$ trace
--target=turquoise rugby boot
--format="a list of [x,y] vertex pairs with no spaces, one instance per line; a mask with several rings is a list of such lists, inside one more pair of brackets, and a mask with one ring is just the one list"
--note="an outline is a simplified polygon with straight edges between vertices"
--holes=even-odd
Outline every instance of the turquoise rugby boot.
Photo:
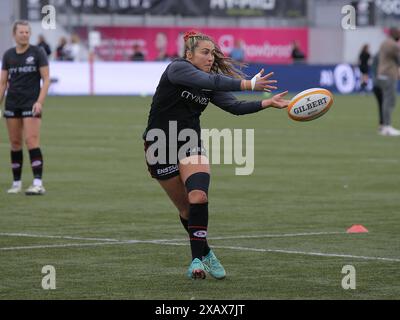
[[202,262],[204,266],[206,271],[213,277],[216,279],[221,280],[225,278],[226,277],[226,273],[224,268],[220,262],[217,258],[212,250],[210,250],[210,252],[203,258]]
[[188,269],[187,274],[187,276],[191,279],[205,279],[206,277],[205,268],[202,262],[197,258],[195,258],[192,262]]

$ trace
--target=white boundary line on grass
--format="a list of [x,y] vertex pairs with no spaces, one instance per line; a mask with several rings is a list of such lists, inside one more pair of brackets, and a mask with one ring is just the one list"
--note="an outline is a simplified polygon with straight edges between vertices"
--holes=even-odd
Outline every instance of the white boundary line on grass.
[[[341,234],[345,234],[345,232],[311,232],[309,233],[297,233],[275,234],[246,235],[229,236],[213,237],[208,237],[209,240],[223,240],[236,239],[267,238],[288,237],[307,236],[322,235]],[[90,241],[117,242],[132,241],[134,242],[143,240],[123,240],[106,238],[92,238],[72,236],[64,236],[44,235],[24,233],[0,233],[0,236],[17,237],[43,238],[54,239],[79,240]],[[142,241],[170,242],[171,241],[187,241],[187,238],[181,238],[177,239],[164,239],[144,240]]]
[[[354,255],[339,254],[335,254],[315,252],[310,252],[290,250],[275,249],[271,249],[253,248],[245,247],[227,246],[213,245],[212,248],[227,249],[243,251],[263,252],[280,253],[290,254],[307,255],[327,257],[351,258],[355,259],[372,260],[386,261],[393,262],[400,262],[400,259],[395,258],[377,257],[360,256]],[[164,245],[170,245],[181,246],[186,244],[179,243],[175,243],[172,242],[168,243],[158,243]]]
[[312,232],[308,233],[295,233],[289,234],[274,234],[254,235],[243,235],[231,236],[211,237],[210,237],[206,239],[215,240],[222,240],[237,239],[241,239],[262,238],[267,238],[288,237],[306,236],[323,235],[344,234],[346,234],[346,232]]
[[[78,243],[46,245],[23,246],[17,247],[6,247],[0,248],[0,251],[27,250],[32,249],[62,248],[73,247],[80,247],[101,246],[119,244],[154,244],[165,245],[186,246],[186,243],[182,243],[170,242],[173,241],[187,241],[187,239],[170,239],[148,240],[121,240],[113,239],[91,238],[64,236],[59,236],[43,235],[20,233],[0,233],[0,236],[31,237],[38,238],[62,239],[96,241],[102,241],[104,242],[86,243]],[[271,249],[254,248],[234,246],[217,246],[215,248],[245,251],[279,253],[305,255],[328,257],[348,258],[368,260],[373,260],[395,262],[400,262],[400,259],[395,258],[377,257],[359,256],[355,255],[337,254],[314,252],[297,251],[293,250]],[[317,235],[345,234],[344,232],[314,232],[310,233],[277,234],[253,235],[246,235],[226,237],[221,237],[209,238],[214,240],[235,239],[277,237],[304,236]]]
[[374,260],[394,262],[400,262],[400,259],[393,258],[379,257],[357,256],[358,255],[335,254],[315,252],[310,252],[290,250],[274,249],[262,249],[242,247],[222,246],[213,246],[216,248],[227,249],[247,251],[266,252],[279,253],[292,254],[307,255],[327,257],[351,258],[355,259]]
[[99,238],[88,238],[84,237],[66,236],[43,235],[36,234],[18,233],[17,233],[0,233],[0,236],[19,237],[41,238],[56,239],[80,240],[93,241],[105,241],[113,242],[122,241],[120,240],[115,239]]
[[21,246],[19,247],[4,247],[0,248],[0,251],[9,251],[20,250],[41,249],[57,248],[78,247],[101,246],[108,245],[117,244],[134,243],[132,242],[124,242],[120,241],[122,242],[106,242],[86,243],[63,244],[45,245]]
[[[306,255],[328,257],[347,258],[367,260],[372,260],[394,262],[400,262],[400,259],[393,258],[379,257],[360,256],[354,255],[312,252],[290,250],[274,249],[252,248],[247,247],[225,246],[213,245],[214,248],[235,250],[242,251],[262,252]],[[28,250],[33,249],[63,248],[72,247],[89,247],[98,246],[130,244],[154,244],[163,245],[184,246],[188,245],[185,243],[167,242],[163,241],[151,240],[147,241],[141,240],[128,240],[130,241],[107,242],[85,243],[66,244],[48,245],[27,246],[17,247],[10,247],[0,248],[0,251]]]

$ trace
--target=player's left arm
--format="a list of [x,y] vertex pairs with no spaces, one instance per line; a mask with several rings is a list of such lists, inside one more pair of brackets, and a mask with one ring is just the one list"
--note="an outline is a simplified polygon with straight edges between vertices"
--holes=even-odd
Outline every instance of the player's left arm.
[[36,114],[41,114],[44,102],[47,95],[50,84],[49,66],[44,66],[39,68],[40,72],[40,73],[42,81],[43,81],[39,96],[36,102],[33,107],[33,113]]
[[213,97],[209,100],[214,104],[225,111],[226,111],[235,115],[242,115],[247,114],[254,113],[266,108],[271,107],[282,109],[287,107],[290,101],[283,98],[287,93],[287,91],[283,92],[272,97],[261,101],[242,101],[237,99],[232,93],[226,92],[213,92]]
[[241,115],[258,112],[258,111],[262,110],[262,106],[261,101],[239,101],[231,92],[214,91],[212,96],[210,100],[213,104],[225,111],[235,115]]

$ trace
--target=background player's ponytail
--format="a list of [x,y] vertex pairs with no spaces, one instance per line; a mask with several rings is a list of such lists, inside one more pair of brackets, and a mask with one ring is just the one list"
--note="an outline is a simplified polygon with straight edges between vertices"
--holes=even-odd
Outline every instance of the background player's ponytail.
[[215,57],[211,72],[216,73],[221,73],[225,75],[230,76],[241,79],[247,76],[236,67],[244,67],[245,64],[238,62],[234,60],[229,57],[225,57],[223,53],[217,44],[212,38],[207,35],[194,31],[189,31],[184,34],[184,40],[185,44],[184,57],[185,59],[187,56],[187,51],[191,51],[193,53],[198,44],[199,41],[209,41],[213,43],[215,48],[214,57]]

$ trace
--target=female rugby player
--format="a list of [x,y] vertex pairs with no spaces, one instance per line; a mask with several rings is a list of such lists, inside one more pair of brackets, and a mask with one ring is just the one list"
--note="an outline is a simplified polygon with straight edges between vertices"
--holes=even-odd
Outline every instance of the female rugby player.
[[[184,35],[185,47],[184,58],[179,58],[170,63],[161,78],[152,102],[147,128],[143,136],[145,142],[146,160],[151,176],[157,180],[178,210],[181,222],[189,235],[192,257],[192,261],[187,272],[188,277],[194,279],[204,279],[207,272],[216,279],[223,279],[226,275],[224,268],[208,245],[207,241],[208,213],[208,192],[210,180],[210,167],[200,137],[200,116],[210,102],[228,112],[239,115],[257,112],[269,107],[286,108],[289,102],[283,98],[288,92],[279,93],[271,98],[260,101],[239,101],[228,91],[269,91],[275,89],[276,80],[270,80],[272,73],[262,76],[263,70],[251,80],[243,80],[240,73],[233,65],[234,61],[224,56],[217,44],[208,36],[200,33],[190,32]],[[180,135],[192,137],[195,132],[195,139],[180,141]],[[171,129],[176,129],[177,135]]]
[[[17,46],[5,52],[2,62],[2,66],[0,84],[0,105],[2,101],[7,88],[7,94],[4,115],[6,119],[11,149],[11,163],[14,181],[7,193],[12,194],[20,193],[22,189],[21,177],[23,161],[23,139],[28,149],[34,178],[33,183],[25,192],[28,195],[41,195],[46,193],[42,183],[43,159],[40,147],[40,134],[42,107],[50,85],[48,60],[45,52],[40,48],[29,44],[31,33],[29,22],[23,21],[16,21],[13,27],[13,35]],[[43,79],[42,88],[40,84]]]

